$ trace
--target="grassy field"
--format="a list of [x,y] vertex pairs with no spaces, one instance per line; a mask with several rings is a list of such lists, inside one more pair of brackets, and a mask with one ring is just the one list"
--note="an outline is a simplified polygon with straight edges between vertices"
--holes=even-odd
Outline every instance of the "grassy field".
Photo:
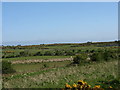
[[[93,86],[96,85],[100,85],[104,87],[108,87],[110,85],[113,87],[117,87],[119,83],[115,83],[117,84],[117,86],[116,86],[112,83],[113,84],[109,83],[105,84],[105,82],[111,82],[117,79],[118,65],[117,66],[118,62],[119,61],[115,60],[113,61],[97,63],[86,64],[84,65],[78,66],[72,67],[74,66],[68,67],[64,67],[48,69],[48,70],[39,71],[31,73],[17,75],[13,75],[8,77],[7,78],[3,83],[5,83],[2,85],[6,88],[64,88],[65,83],[73,84],[74,83],[79,80],[83,80],[87,82],[91,85]],[[17,68],[18,70],[19,72],[19,68]]]
[[12,58],[5,58],[1,60],[5,60],[12,61],[15,60],[31,60],[38,59],[42,59],[46,60],[51,59],[64,58],[70,58],[70,56],[30,56],[26,57],[22,57]]
[[13,67],[17,72],[17,73],[21,72],[23,73],[30,72],[34,72],[32,71],[36,72],[34,71],[40,71],[40,70],[53,68],[64,67],[72,62],[70,61],[65,61],[63,62],[52,62],[42,63],[38,63],[24,64],[14,64]]
[[[96,85],[99,85],[104,88],[111,86],[114,88],[118,88],[120,85],[120,80],[118,77],[118,62],[117,58],[118,54],[117,53],[118,49],[116,45],[116,42],[112,42],[108,43],[99,43],[93,44],[95,43],[75,44],[49,44],[43,45],[23,46],[4,46],[3,49],[3,56],[2,60],[12,62],[12,68],[17,72],[8,74],[3,74],[3,87],[6,88],[63,88],[65,87],[65,83],[72,85],[73,83],[77,83],[78,80],[83,80],[89,83],[92,87]],[[73,65],[74,60],[72,59],[76,56],[81,54],[82,55],[86,54],[88,59],[89,58],[91,59],[86,62],[84,59],[85,62],[77,65]],[[93,53],[99,54],[95,57],[99,60],[97,61],[92,61],[93,58],[90,57],[95,54]],[[43,60],[47,62],[34,62],[36,60]],[[105,60],[101,60],[104,59],[100,57],[110,57]],[[17,62],[16,61],[24,62],[26,63],[13,63],[13,62]],[[30,60],[33,61],[33,62],[27,63],[25,62]],[[99,56],[99,55],[103,55],[103,52],[106,52],[104,56]],[[18,55],[17,57],[15,56]],[[69,60],[66,59],[71,59]],[[52,61],[49,60],[54,60]]]

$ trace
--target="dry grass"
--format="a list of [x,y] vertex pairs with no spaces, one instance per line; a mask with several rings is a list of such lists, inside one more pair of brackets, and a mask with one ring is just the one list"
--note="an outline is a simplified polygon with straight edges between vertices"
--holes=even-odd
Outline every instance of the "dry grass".
[[[99,80],[109,80],[113,78],[117,78],[117,66],[118,68],[117,63],[118,63],[115,59],[115,61],[106,62],[98,63],[94,63],[80,66],[72,67],[74,66],[59,69],[59,68],[55,70],[46,72],[40,74],[32,75],[34,76],[29,76],[21,78],[18,78],[14,79],[14,78],[4,82],[4,87],[9,88],[57,88],[64,87],[64,86],[66,82],[69,83],[73,83],[80,79],[86,81],[91,85],[100,84]],[[110,77],[111,76],[113,77]]]

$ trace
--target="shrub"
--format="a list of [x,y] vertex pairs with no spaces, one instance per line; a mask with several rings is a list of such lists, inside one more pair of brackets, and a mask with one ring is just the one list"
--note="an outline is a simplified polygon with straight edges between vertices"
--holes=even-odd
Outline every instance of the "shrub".
[[28,53],[28,51],[22,51],[21,53],[20,51],[20,56],[29,56]]
[[35,56],[40,56],[44,55],[40,52],[38,52],[33,55]]
[[93,53],[90,58],[91,58],[92,61],[99,61],[104,60],[104,54],[101,52],[95,52],[97,53]]
[[5,58],[14,58],[16,56],[12,55],[6,55]]
[[66,51],[65,54],[66,52],[66,56],[70,56],[75,55],[75,52],[71,51]]
[[91,50],[90,53],[94,53],[95,51],[96,50]]
[[73,59],[73,63],[76,64],[80,64],[80,63],[85,61],[87,58],[87,54],[83,54],[85,53],[78,55],[76,55]]
[[46,56],[54,56],[55,55],[54,52],[48,51],[47,51],[43,54]]
[[78,50],[77,53],[80,53],[81,51],[82,50]]
[[115,58],[113,57],[112,57],[112,53],[108,51],[106,51],[102,54],[104,54],[104,60],[107,61],[111,59],[112,58]]
[[55,53],[56,56],[59,56],[64,55],[64,52],[59,50],[56,50]]
[[2,72],[3,74],[14,73],[15,71],[12,66],[11,63],[11,62],[6,61],[2,61]]
[[89,50],[84,51],[87,53],[89,53]]
[[49,67],[46,63],[45,65],[44,63],[43,68],[48,68]]

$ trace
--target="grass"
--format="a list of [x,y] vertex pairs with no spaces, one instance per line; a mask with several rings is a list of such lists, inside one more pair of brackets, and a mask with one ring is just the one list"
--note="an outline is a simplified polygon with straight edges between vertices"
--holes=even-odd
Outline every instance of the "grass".
[[15,64],[13,65],[13,69],[17,70],[15,71],[19,73],[21,72],[25,72],[23,73],[28,72],[35,71],[39,71],[43,69],[56,68],[61,67],[65,67],[66,65],[71,63],[71,61],[63,61],[61,62],[49,62],[41,63],[37,63],[23,64]]
[[[93,86],[97,84],[102,85],[103,85],[103,82],[107,82],[107,81],[111,80],[111,81],[116,79],[117,77],[117,73],[116,75],[118,68],[118,64],[117,66],[118,61],[117,60],[113,60],[115,61],[93,63],[89,64],[90,65],[86,64],[81,66],[77,66],[73,67],[74,66],[68,67],[59,68],[46,70],[45,71],[37,72],[31,75],[26,75],[25,77],[21,77],[13,79],[8,80],[3,82],[3,86],[6,88],[64,88],[65,83],[73,84],[75,82],[79,80],[83,80],[87,82],[91,85]],[[108,86],[108,84],[104,85],[107,86]],[[112,87],[114,87],[113,85]]]
[[8,61],[15,60],[26,60],[39,59],[51,59],[64,58],[69,58],[71,56],[30,56],[26,57],[22,57],[10,58],[4,58],[1,60],[10,60]]
[[[71,61],[53,62],[39,63],[19,64],[12,64],[14,69],[17,71],[15,74],[11,74],[9,75],[3,76],[3,87],[8,88],[63,88],[65,87],[65,83],[67,83],[71,85],[74,83],[77,83],[78,80],[83,80],[87,82],[91,85],[93,86],[98,85],[100,85],[105,88],[111,85],[113,87],[118,87],[120,84],[120,82],[117,76],[118,68],[118,64],[117,66],[118,61],[116,60],[111,60],[113,61],[105,62],[95,62],[97,63],[92,62],[90,63],[82,64],[79,66],[74,66],[66,67],[67,65],[71,63]],[[16,55],[20,53],[19,52],[28,50],[27,51],[31,54],[34,54],[39,51],[42,53],[43,53],[46,51],[53,51],[58,50],[63,51],[75,50],[76,53],[79,50],[81,50],[81,52],[86,52],[86,50],[94,50],[96,51],[100,49],[115,50],[117,50],[117,48],[107,47],[98,47],[99,45],[79,46],[79,44],[72,44],[70,45],[64,45],[46,46],[48,45],[35,47],[33,46],[32,48],[18,49],[12,49],[6,48],[8,49],[3,49],[3,53],[5,51],[14,51],[14,53],[6,53],[6,55],[12,54]],[[26,57],[8,58],[4,58],[1,60],[8,60],[10,61],[19,60],[23,62],[22,60],[31,60],[42,59],[46,60],[49,59],[53,59],[70,58],[70,56],[30,56]],[[41,50],[41,47],[45,47],[43,48]],[[74,47],[74,46],[78,46],[79,47]]]

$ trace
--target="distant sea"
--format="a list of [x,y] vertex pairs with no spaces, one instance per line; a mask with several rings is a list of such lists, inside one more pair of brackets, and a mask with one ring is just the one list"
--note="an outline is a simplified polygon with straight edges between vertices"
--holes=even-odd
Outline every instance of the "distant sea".
[[4,42],[0,45],[7,46],[15,46],[19,45],[23,46],[28,45],[36,45],[45,44],[49,44],[62,43],[85,43],[83,42]]
[[28,45],[36,45],[45,44],[49,44],[62,43],[80,43],[93,42],[104,42],[117,41],[115,40],[109,40],[95,41],[88,40],[86,41],[63,41],[65,42],[61,41],[58,42],[52,41],[53,42],[45,41],[40,42],[42,41],[23,41],[19,42],[21,41],[17,42],[4,42],[0,43],[0,45],[9,46],[15,46],[19,45],[23,46]]

